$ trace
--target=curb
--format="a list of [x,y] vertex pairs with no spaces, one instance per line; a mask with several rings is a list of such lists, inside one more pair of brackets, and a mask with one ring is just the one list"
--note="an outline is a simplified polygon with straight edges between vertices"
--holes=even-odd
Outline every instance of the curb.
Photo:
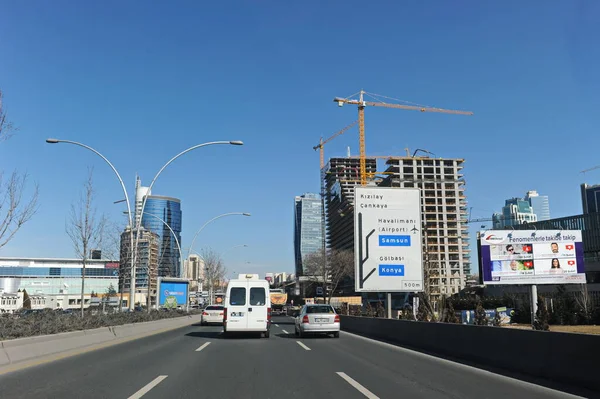
[[[90,330],[82,330],[49,335],[37,336],[0,341],[0,375],[15,370],[3,370],[7,368],[29,362],[33,365],[40,364],[113,345],[187,326],[199,321],[199,316],[193,315],[154,321],[99,328]],[[53,355],[62,355],[66,355],[52,359]],[[12,367],[17,370],[20,367]]]

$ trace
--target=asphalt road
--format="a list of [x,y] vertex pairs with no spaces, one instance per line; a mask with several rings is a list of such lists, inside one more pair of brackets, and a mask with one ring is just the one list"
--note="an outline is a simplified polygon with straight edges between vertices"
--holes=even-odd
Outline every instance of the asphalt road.
[[575,396],[508,377],[345,333],[338,339],[327,337],[295,338],[293,318],[274,318],[270,339],[245,336],[222,339],[220,327],[191,326],[121,344],[0,376],[0,398],[145,398],[212,398],[217,399],[240,398],[283,399],[292,398],[313,399],[328,398],[361,399],[390,398],[562,398]]

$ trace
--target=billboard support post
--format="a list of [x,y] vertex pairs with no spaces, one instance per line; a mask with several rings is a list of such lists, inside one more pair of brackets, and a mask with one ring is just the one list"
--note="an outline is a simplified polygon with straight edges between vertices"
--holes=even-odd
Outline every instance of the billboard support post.
[[536,319],[537,309],[538,311],[537,302],[538,295],[537,292],[537,285],[533,284],[532,286],[531,284],[531,321],[532,329],[535,329],[534,324]]
[[387,318],[390,319],[392,318],[392,303],[391,305],[392,298],[392,294],[393,293],[389,292],[387,294]]

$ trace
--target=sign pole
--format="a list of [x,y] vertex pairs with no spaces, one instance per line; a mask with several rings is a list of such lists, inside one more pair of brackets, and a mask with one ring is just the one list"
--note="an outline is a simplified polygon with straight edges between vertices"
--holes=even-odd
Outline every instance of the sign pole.
[[392,294],[393,293],[389,292],[387,294],[387,318],[390,319],[392,318],[392,303],[391,305],[392,299]]
[[531,294],[530,292],[531,300],[531,321],[532,329],[535,329],[534,325],[538,308],[537,305],[537,300],[538,296],[537,291],[537,285],[533,284],[532,286],[531,284]]

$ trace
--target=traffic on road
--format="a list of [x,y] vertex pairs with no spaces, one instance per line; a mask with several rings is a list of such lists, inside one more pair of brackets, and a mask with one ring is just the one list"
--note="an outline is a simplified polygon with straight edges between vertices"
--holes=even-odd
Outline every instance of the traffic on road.
[[544,398],[561,398],[578,397],[560,391],[350,334],[342,331],[338,340],[326,335],[294,336],[297,318],[286,316],[272,317],[270,339],[259,339],[255,332],[224,336],[222,325],[203,326],[199,323],[175,330],[6,374],[0,376],[0,398],[145,398],[283,398],[370,398],[504,398],[509,397]]

